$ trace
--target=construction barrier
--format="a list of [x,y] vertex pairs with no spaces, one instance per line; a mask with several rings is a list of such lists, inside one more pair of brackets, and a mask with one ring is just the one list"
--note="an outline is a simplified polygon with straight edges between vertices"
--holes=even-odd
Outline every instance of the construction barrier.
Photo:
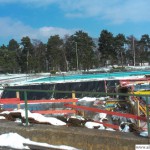
[[[132,114],[116,112],[105,110],[100,109],[96,108],[83,106],[77,105],[76,104],[77,100],[78,101],[75,97],[75,93],[73,90],[72,94],[72,98],[70,99],[60,99],[56,100],[54,99],[46,100],[48,99],[42,100],[28,100],[27,97],[27,93],[30,92],[34,91],[45,92],[51,92],[48,90],[36,90],[14,89],[7,89],[11,91],[16,91],[23,92],[24,94],[24,101],[20,101],[20,98],[19,100],[17,95],[16,94],[17,98],[11,99],[0,99],[0,103],[6,104],[16,104],[20,105],[20,104],[24,103],[25,105],[26,126],[28,126],[28,104],[49,103],[66,103],[63,105],[68,108],[65,108],[64,109],[66,110],[60,109],[62,110],[47,110],[33,111],[43,114],[47,114],[64,113],[75,113],[79,110],[77,109],[82,109],[84,114],[84,111],[90,111],[98,113],[106,113],[106,114],[118,116],[140,120],[147,122],[148,130],[148,134],[150,137],[150,122],[149,117],[148,104],[146,104],[146,117],[139,116],[139,114],[134,115]],[[92,92],[92,94],[97,94],[102,96],[102,95],[106,96],[106,94],[112,96],[114,96],[114,93],[104,93]],[[110,127],[116,129],[119,127],[111,124],[103,123],[100,122],[98,123],[105,124],[104,126]],[[131,94],[124,94],[118,93],[115,95],[128,96],[139,96],[141,95]],[[64,93],[64,91],[54,91],[57,92]],[[68,91],[69,93],[72,91]],[[90,92],[86,92],[84,93],[88,93]],[[146,94],[146,98],[147,100],[147,96]],[[70,109],[66,109],[69,108],[72,108]],[[80,92],[75,92],[78,93]],[[69,104],[72,103],[74,104]]]
[[123,117],[135,119],[140,120],[146,121],[148,120],[144,117],[139,116],[131,114],[125,113],[127,114],[124,113],[116,112],[105,110],[100,109],[96,108],[93,108],[85,106],[77,106],[69,104],[65,104],[66,107],[68,107],[76,109],[80,109],[88,111],[96,112],[101,113],[105,113],[111,115],[122,116]]
[[[123,117],[135,119],[140,120],[146,121],[146,118],[144,117],[139,116],[131,114],[127,114],[126,112],[126,114],[118,112],[116,112],[105,110],[100,109],[96,108],[89,107],[83,106],[77,106],[76,103],[78,100],[76,99],[56,99],[50,100],[44,99],[46,100],[28,100],[27,103],[30,104],[48,103],[66,103],[68,103],[63,106],[71,108],[78,110],[76,109],[80,109],[88,111],[96,112],[101,113],[105,113],[111,115],[121,116]],[[76,113],[76,111],[75,110],[71,110],[65,109],[67,110],[42,110],[32,111],[34,112],[42,114],[50,114],[67,113]],[[24,104],[25,102],[20,100],[20,98],[8,98],[6,99],[0,99],[0,104]],[[73,105],[72,104],[68,104],[69,103],[71,103],[72,101]]]
[[[33,104],[38,103],[74,103],[72,104],[76,105],[76,102],[79,100],[75,99],[55,99],[53,100],[28,100],[29,105],[30,104],[35,103]],[[59,110],[55,109],[57,110],[43,110],[31,111],[35,113],[46,114],[64,114],[73,113],[73,114],[77,112],[74,110],[63,109]]]
[[4,99],[0,99],[0,104],[20,104],[21,100],[20,102],[20,98],[6,98]]
[[[50,100],[44,99],[46,100],[41,99],[43,100],[27,100],[27,103],[30,104],[49,103],[72,103],[76,105],[76,102],[79,100],[75,99],[56,99]],[[69,113],[76,113],[76,111],[75,110],[71,110],[65,109],[66,110],[62,109],[64,110],[43,110],[31,111],[35,113],[46,114],[58,114],[63,113],[61,114],[66,113],[64,114]],[[26,103],[22,100],[20,100],[20,98],[9,98],[5,99],[0,99],[0,104],[23,104]]]
[[[76,102],[79,100],[75,99],[58,99],[48,100],[44,99],[46,100],[28,100],[28,104],[32,104],[45,103],[68,103],[63,105],[66,107],[67,106],[71,107],[70,106],[70,104],[68,104],[72,102],[74,104],[72,105],[71,106],[76,106]],[[71,109],[65,109],[61,110],[63,109],[59,110],[55,109],[56,110],[42,110],[32,111],[33,113],[48,114],[68,114],[70,113],[75,114],[76,112],[76,110],[75,109],[69,110]],[[3,104],[24,104],[24,101],[22,101],[18,98],[13,98],[9,99],[0,99],[0,103]],[[118,130],[119,128],[119,126],[117,125],[110,124],[102,122],[94,121],[95,122],[102,124],[107,127],[108,127]]]

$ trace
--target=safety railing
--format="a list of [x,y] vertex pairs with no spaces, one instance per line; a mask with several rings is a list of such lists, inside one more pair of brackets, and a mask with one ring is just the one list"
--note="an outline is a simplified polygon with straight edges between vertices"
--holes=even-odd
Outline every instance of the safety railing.
[[[148,99],[150,96],[150,95],[138,94],[132,94],[114,93],[110,93],[96,92],[92,92],[74,91],[62,91],[44,90],[39,90],[21,89],[5,89],[5,90],[10,91],[17,92],[15,93],[22,92],[24,97],[25,110],[26,126],[30,125],[29,124],[28,119],[28,105],[33,102],[34,102],[35,104],[36,100],[30,100],[27,98],[29,93],[32,92],[45,92],[49,93],[51,92],[60,93],[64,93],[62,94],[68,93],[73,96],[72,97],[72,98],[67,101],[67,99],[64,101],[64,99],[61,99],[57,101],[59,102],[61,101],[66,103],[72,102],[73,104],[65,104],[66,107],[69,107],[74,109],[75,110],[80,110],[78,109],[85,111],[91,111],[100,113],[101,112],[112,115],[121,116],[129,118],[131,118],[139,120],[143,120],[147,122],[148,132],[148,136],[150,139],[150,127],[149,112]],[[105,96],[116,97],[116,98],[119,96],[123,97],[127,100],[129,100],[129,97],[133,97],[131,96],[138,97],[145,97],[146,101],[146,116],[144,117],[139,116],[139,114],[135,115],[131,114],[126,114],[115,112],[108,111],[106,110],[102,110],[97,108],[93,108],[84,106],[76,105],[75,104],[77,102],[76,95],[82,95],[86,96],[87,95],[91,97],[98,97]],[[17,96],[16,96],[17,98],[8,99],[0,99],[0,103],[4,103],[4,104],[9,101],[10,103],[14,103],[19,104],[18,100],[18,96],[20,94],[16,94]],[[54,102],[54,100],[45,100],[47,99],[43,100],[46,103],[50,102]],[[41,100],[37,100],[37,103],[41,101],[43,101]],[[114,126],[114,128],[119,128],[115,126]],[[4,90],[3,89],[0,89],[0,90]],[[137,112],[139,111],[140,110],[137,110]],[[136,108],[138,109],[140,108]],[[73,112],[74,114],[74,111]],[[109,124],[108,125],[109,127]]]

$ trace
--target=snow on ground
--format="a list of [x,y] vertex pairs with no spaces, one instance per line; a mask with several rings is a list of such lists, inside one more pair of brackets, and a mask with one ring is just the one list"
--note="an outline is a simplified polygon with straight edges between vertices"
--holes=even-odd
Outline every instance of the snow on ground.
[[[46,78],[44,77],[49,77],[52,75],[49,73],[38,73],[36,74],[0,74],[0,88],[1,88],[7,84],[8,85],[12,85],[10,86],[17,85],[34,84],[39,84],[42,82],[29,82],[36,79]],[[102,80],[109,79],[107,80],[118,79],[123,79],[142,78],[145,76],[141,75],[132,76],[124,77],[126,76],[119,77],[115,77],[109,76],[109,71],[113,68],[111,67],[102,67],[104,68],[93,69],[89,70],[89,72],[98,71],[105,71],[107,73],[108,71],[108,76],[106,76],[102,78],[84,79],[75,79],[65,80],[65,78],[61,80],[55,81],[44,81],[44,83],[50,83],[48,82],[55,83],[61,83],[65,81],[66,82],[76,82],[85,81],[94,80],[94,81],[98,80]],[[150,66],[128,66],[126,67],[130,72],[131,68],[133,71],[134,69],[137,70],[150,70]],[[59,72],[55,75],[61,76],[61,75],[65,77],[65,76],[75,74],[82,74],[82,71],[78,72],[73,72],[69,71],[71,72]]]
[[0,120],[6,119],[4,116],[0,116]]
[[102,124],[94,122],[86,122],[85,124],[85,128],[86,127],[90,129],[93,129],[97,127],[99,129],[104,130],[105,128]]
[[31,149],[27,146],[24,146],[24,144],[30,144],[34,145],[43,146],[46,148],[54,148],[64,150],[62,149],[67,150],[77,150],[76,148],[64,145],[59,145],[59,146],[47,144],[48,143],[43,143],[31,141],[30,139],[26,139],[18,134],[17,133],[13,133],[11,132],[9,133],[8,133],[0,135],[0,146],[6,146],[11,148],[20,149]]
[[90,97],[84,97],[78,100],[79,101],[94,101],[98,98],[92,97],[93,98]]
[[[67,118],[67,122],[69,119],[70,118],[74,118],[78,120],[84,120],[85,122],[84,126],[87,128],[92,129],[96,129],[94,128],[101,130],[106,130],[115,131],[114,129],[105,127],[103,124],[103,120],[107,120],[107,114],[105,113],[99,113],[95,115],[98,115],[98,119],[93,119],[93,121],[85,121],[85,118],[81,117],[83,116],[74,115],[76,116],[71,116]],[[28,113],[28,118],[32,118],[32,120],[34,120],[40,123],[48,123],[52,125],[59,126],[63,126],[67,125],[67,123],[60,120],[54,117],[50,117],[46,116],[36,113],[31,113],[29,110]],[[21,113],[21,117],[26,119],[25,110],[20,109],[18,110],[8,111],[4,111],[0,113],[0,115],[6,114],[9,115],[7,114],[16,113]],[[129,123],[125,122],[122,122],[120,125],[119,130],[122,132],[130,132],[129,129]],[[145,132],[141,132],[140,136],[147,136],[148,133],[144,131]],[[19,123],[22,121],[16,119],[15,123],[16,122]],[[6,117],[0,116],[0,120],[2,119],[6,119],[4,118]],[[124,124],[125,125],[123,129],[121,126],[121,124]],[[94,122],[97,121],[99,122]]]
[[[43,73],[39,74],[27,74],[29,75],[25,74],[0,74],[0,96],[2,92],[4,87],[6,86],[10,86],[25,85],[37,84],[46,83],[58,83],[75,82],[92,81],[108,80],[112,80],[129,79],[137,79],[144,78],[144,75],[126,76],[118,77],[110,76],[106,76],[99,78],[94,78],[94,76],[91,80],[91,78],[73,79],[69,79],[65,80],[65,78],[62,78],[62,80],[56,80],[52,81],[54,80],[48,81],[36,81],[36,80],[48,77],[50,77],[50,74],[48,73]],[[68,75],[67,72],[66,75]]]
[[148,137],[148,132],[146,131],[144,131],[140,133],[140,136],[147,137]]
[[[32,118],[37,121],[40,122],[49,123],[53,125],[59,126],[66,125],[66,123],[56,118],[52,117],[46,117],[38,113],[31,113],[29,110],[28,112],[28,118]],[[26,118],[25,114],[25,110],[21,109],[17,110],[11,111],[4,111],[0,113],[1,114],[8,114],[12,112],[17,113],[18,112],[22,114],[20,115],[24,118]]]

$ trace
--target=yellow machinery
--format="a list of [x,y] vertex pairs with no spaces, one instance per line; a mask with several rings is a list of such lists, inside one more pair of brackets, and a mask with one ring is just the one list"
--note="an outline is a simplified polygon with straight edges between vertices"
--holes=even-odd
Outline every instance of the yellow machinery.
[[126,104],[128,102],[126,100],[122,100],[115,99],[111,100],[106,100],[106,105],[105,103],[106,108],[105,106],[106,110],[112,111],[115,109],[113,108],[120,107],[121,107],[122,104]]
[[132,96],[132,98],[131,99],[136,102],[139,101],[139,108],[141,112],[142,110],[142,113],[146,116],[147,115],[146,110],[146,96],[143,95],[149,95],[148,100],[148,105],[150,101],[150,90],[139,90],[141,91],[132,92],[132,94],[141,95],[139,96]]
[[149,95],[150,97],[150,90],[142,90],[134,92],[134,94]]

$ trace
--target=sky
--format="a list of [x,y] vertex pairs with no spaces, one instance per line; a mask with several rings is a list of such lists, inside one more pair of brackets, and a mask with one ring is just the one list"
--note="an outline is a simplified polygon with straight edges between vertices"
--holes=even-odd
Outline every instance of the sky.
[[72,35],[77,31],[81,30],[85,32],[90,36],[94,38],[98,38],[102,30],[107,30],[115,36],[120,33],[124,34],[126,36],[134,35],[135,37],[140,38],[144,34],[150,34],[149,25],[150,27],[150,13],[149,8],[150,4],[150,0],[87,0],[0,0],[0,45],[4,44],[8,44],[9,40],[14,39],[18,41],[24,36],[28,36],[32,39],[37,39],[42,41],[46,43],[50,36],[58,34],[62,38],[66,35]]

